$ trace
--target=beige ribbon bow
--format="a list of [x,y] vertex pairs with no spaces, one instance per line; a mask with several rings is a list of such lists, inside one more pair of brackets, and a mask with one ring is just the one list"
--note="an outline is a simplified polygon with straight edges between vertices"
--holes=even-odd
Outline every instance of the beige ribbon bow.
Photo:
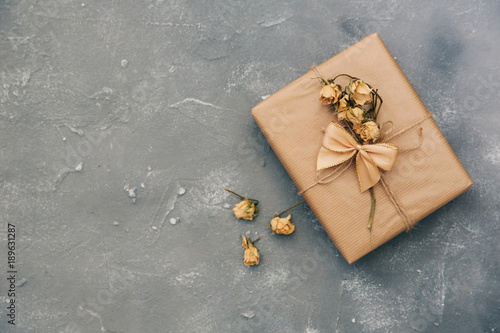
[[380,180],[381,176],[379,168],[385,171],[390,171],[396,161],[399,148],[391,144],[386,143],[368,144],[360,145],[353,136],[337,123],[331,122],[326,129],[322,147],[320,149],[317,160],[317,171],[329,168],[343,163],[349,160],[356,155],[356,167],[361,193],[373,186]]

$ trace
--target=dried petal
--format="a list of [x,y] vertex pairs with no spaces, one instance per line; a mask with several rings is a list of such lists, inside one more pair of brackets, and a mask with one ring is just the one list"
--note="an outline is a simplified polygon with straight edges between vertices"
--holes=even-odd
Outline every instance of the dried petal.
[[364,81],[360,80],[355,80],[350,83],[349,88],[349,89],[352,94],[352,98],[357,104],[362,105],[364,104],[372,101],[371,90],[371,89]]
[[338,121],[346,119],[346,114],[348,111],[348,95],[346,95],[340,99],[339,102],[337,113],[338,115]]
[[380,135],[380,131],[379,127],[375,122],[371,121],[366,121],[368,122],[363,123],[360,127],[355,129],[357,133],[364,142],[374,142],[378,139]]
[[235,205],[233,209],[234,215],[235,213],[236,218],[240,219],[251,220],[258,214],[258,210],[256,208],[255,204],[251,201],[247,199],[246,199]]
[[288,235],[294,232],[295,228],[295,226],[290,222],[291,216],[292,215],[289,215],[285,218],[276,217],[271,220],[270,224],[273,231],[274,232],[278,234]]
[[241,246],[245,248],[244,257],[244,264],[247,266],[258,265],[259,263],[260,258],[260,254],[258,250],[252,243],[250,239],[251,238],[246,238],[242,235],[243,242]]
[[259,264],[260,256],[258,249],[256,247],[253,247],[246,249],[244,255],[244,264],[247,266],[257,265]]
[[320,99],[323,103],[325,105],[331,104],[335,104],[340,96],[342,92],[338,85],[336,85],[332,83],[333,84],[330,84],[324,85],[321,91],[320,95]]
[[354,107],[356,108],[349,108],[346,112],[346,117],[353,125],[353,127],[357,127],[360,125],[364,118],[364,110],[358,107]]

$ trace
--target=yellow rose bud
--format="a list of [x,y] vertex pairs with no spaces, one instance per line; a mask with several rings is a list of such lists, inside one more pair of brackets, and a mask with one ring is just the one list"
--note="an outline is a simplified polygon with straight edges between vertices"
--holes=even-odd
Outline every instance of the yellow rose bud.
[[348,96],[346,95],[340,99],[339,102],[337,113],[339,122],[341,120],[345,120],[346,118],[346,114],[348,111]]
[[332,84],[326,84],[328,85],[324,85],[321,91],[320,95],[320,99],[323,103],[325,105],[331,104],[335,104],[340,96],[342,92],[338,85]]
[[362,124],[356,130],[357,133],[363,141],[367,142],[370,141],[374,142],[378,139],[380,135],[380,131],[379,127],[376,123],[372,121],[369,121]]
[[275,217],[271,220],[270,225],[273,231],[274,232],[278,234],[288,235],[294,232],[295,228],[295,226],[290,222],[291,216],[291,215],[289,215],[285,218]]
[[371,91],[373,91],[371,89],[364,81],[360,80],[355,80],[351,82],[349,86],[349,90],[351,91],[353,100],[358,104],[361,105],[372,101]]
[[246,199],[235,205],[233,209],[236,218],[238,219],[253,220],[253,219],[258,213],[258,209],[253,202],[247,199]]
[[364,118],[364,110],[358,107],[354,107],[356,108],[349,108],[346,112],[346,118],[352,123],[355,128],[359,126]]
[[246,237],[242,235],[242,247],[245,248],[244,257],[244,263],[246,266],[257,265],[259,264],[260,256],[258,249],[253,245],[250,238],[247,239]]

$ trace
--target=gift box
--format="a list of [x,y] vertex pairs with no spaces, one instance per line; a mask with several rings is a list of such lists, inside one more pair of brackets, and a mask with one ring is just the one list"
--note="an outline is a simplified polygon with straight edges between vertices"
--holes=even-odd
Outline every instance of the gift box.
[[[333,57],[264,100],[252,110],[253,117],[286,170],[306,201],[337,248],[348,262],[352,263],[402,232],[411,229],[416,223],[470,188],[472,181],[437,125],[379,36],[372,34]],[[391,171],[383,172],[383,179],[373,187],[376,200],[375,213],[371,230],[367,226],[371,203],[370,191],[360,192],[355,162],[333,176],[333,180],[318,181],[317,163],[318,152],[322,145],[325,129],[332,121],[337,122],[337,117],[330,107],[322,104],[318,99],[322,84],[316,79],[319,73],[325,78],[332,78],[339,74],[344,73],[360,78],[377,89],[384,101],[376,122],[387,127],[385,138],[391,138],[386,142],[399,147],[400,152]],[[380,140],[385,143],[383,135]]]

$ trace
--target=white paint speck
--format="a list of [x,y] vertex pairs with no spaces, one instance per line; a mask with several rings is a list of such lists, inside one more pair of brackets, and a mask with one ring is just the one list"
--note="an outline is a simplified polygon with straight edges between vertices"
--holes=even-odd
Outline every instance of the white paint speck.
[[314,328],[311,323],[311,319],[309,317],[308,321],[308,325],[307,325],[305,333],[320,333],[320,331]]
[[124,188],[124,191],[127,192],[128,196],[131,198],[136,198],[136,188],[131,188],[131,186],[130,185],[126,185]]
[[67,139],[68,138],[64,137],[63,136],[62,141],[66,141]]
[[286,21],[292,17],[294,15],[286,13],[284,14],[283,14],[278,17],[269,19],[259,25],[266,28],[275,26],[280,24]]
[[179,217],[173,218],[175,217],[171,218],[170,219],[170,223],[171,225],[175,225],[180,222],[180,218]]
[[17,287],[21,287],[25,285],[27,283],[27,279],[25,278],[23,278],[18,282],[16,284]]
[[144,189],[145,188],[145,184],[143,183],[142,182],[140,186],[142,186],[140,187]]
[[367,279],[362,278],[358,276],[355,276],[348,280],[343,280],[342,285],[343,289],[359,304],[361,313],[363,313],[363,317],[358,319],[360,324],[363,325],[366,331],[376,331],[385,328],[387,329],[399,325],[401,319],[394,312],[394,308],[397,308],[397,301],[387,301],[397,299],[391,291],[370,283]]
[[80,136],[83,136],[84,134],[83,130],[75,128],[75,127],[68,125],[66,125],[71,132],[76,134]]
[[244,312],[246,313],[241,313],[242,316],[247,319],[251,319],[255,317],[255,313],[253,312]]
[[226,203],[225,203],[223,207],[227,209],[228,209],[232,206],[230,204]]
[[170,105],[169,107],[177,109],[187,103],[190,104],[197,104],[199,105],[211,107],[217,109],[227,109],[207,102],[206,102],[193,98],[187,98],[183,100]]
[[87,5],[85,3],[81,3],[81,7],[85,7]]
[[356,323],[356,319],[354,318],[352,318],[351,322],[354,323]]
[[500,165],[500,148],[496,146],[492,145],[490,150],[486,152],[485,156],[491,163],[496,165]]
[[118,226],[119,224],[119,222],[115,221],[113,223],[114,226]]
[[149,166],[147,167],[148,171],[151,171],[153,169],[151,168],[153,167]]
[[126,59],[122,59],[124,60],[121,60],[121,66],[122,68],[126,68],[128,65],[128,61]]
[[264,287],[268,287],[270,288],[287,282],[290,274],[290,271],[282,268],[271,271],[266,272],[262,281]]
[[197,280],[202,275],[197,271],[201,268],[195,268],[194,270],[188,273],[180,274],[175,277],[175,282],[182,285],[187,286],[191,286],[195,284],[196,283],[198,283]]
[[83,163],[82,162],[75,167],[75,171],[79,172],[82,171],[83,167]]
[[182,187],[180,188],[179,189],[178,194],[180,195],[184,195],[186,193],[186,189]]
[[264,100],[268,98],[269,97],[271,96],[269,95],[268,95],[261,96],[261,99]]
[[155,226],[152,226],[153,231],[154,230],[158,230],[159,229]]

